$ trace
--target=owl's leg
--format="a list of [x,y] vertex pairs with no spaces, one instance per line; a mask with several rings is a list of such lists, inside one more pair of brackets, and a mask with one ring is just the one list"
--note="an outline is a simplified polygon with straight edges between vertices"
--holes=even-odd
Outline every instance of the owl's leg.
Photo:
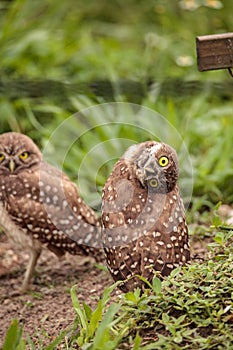
[[31,249],[30,250],[30,257],[28,265],[25,273],[23,282],[21,288],[21,292],[23,292],[27,291],[30,285],[30,282],[33,274],[39,257],[41,253],[42,248],[40,246],[38,247],[34,247]]

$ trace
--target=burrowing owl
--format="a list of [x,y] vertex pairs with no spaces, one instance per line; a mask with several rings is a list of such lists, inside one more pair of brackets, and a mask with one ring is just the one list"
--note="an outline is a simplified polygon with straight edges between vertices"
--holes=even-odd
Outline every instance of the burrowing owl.
[[182,199],[180,197],[177,183],[178,175],[178,161],[176,153],[168,144],[149,141],[140,144],[131,146],[116,164],[103,189],[102,218],[103,231],[102,236],[109,270],[114,280],[125,280],[120,287],[123,291],[132,290],[136,287],[143,288],[144,284],[136,275],[140,275],[151,281],[156,272],[163,276],[168,275],[174,268],[186,263],[190,257],[188,238],[188,232]]
[[28,286],[43,245],[45,245],[58,256],[62,255],[67,251],[72,254],[83,255],[92,255],[97,257],[102,254],[99,248],[99,225],[98,220],[95,214],[84,202],[79,195],[75,184],[70,181],[68,177],[59,170],[43,161],[41,152],[31,139],[22,134],[10,132],[0,135],[0,225],[8,236],[23,247],[21,249],[29,249],[30,253],[30,258],[22,286],[22,290],[26,290]]

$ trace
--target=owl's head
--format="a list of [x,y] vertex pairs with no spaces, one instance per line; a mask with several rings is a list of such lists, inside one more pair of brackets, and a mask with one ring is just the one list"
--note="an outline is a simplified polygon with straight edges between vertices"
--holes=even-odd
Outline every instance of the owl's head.
[[25,135],[19,133],[11,132],[0,135],[0,174],[8,175],[13,174],[17,174],[21,171],[27,169],[33,168],[39,165],[42,159],[42,154],[38,148],[30,138]]
[[179,173],[178,162],[177,154],[173,148],[166,144],[153,141],[149,141],[140,144],[131,146],[126,152],[123,157],[126,160],[131,163],[132,162],[136,168],[136,175],[142,186],[148,189],[149,192],[167,193],[173,190],[177,182],[178,177]]

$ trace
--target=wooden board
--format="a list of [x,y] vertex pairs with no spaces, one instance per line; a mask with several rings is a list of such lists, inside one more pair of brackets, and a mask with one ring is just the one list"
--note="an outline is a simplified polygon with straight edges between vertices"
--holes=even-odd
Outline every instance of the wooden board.
[[224,34],[211,35],[201,36],[196,37],[197,60],[198,66],[199,71],[214,70],[218,69],[233,68],[233,33],[226,33]]

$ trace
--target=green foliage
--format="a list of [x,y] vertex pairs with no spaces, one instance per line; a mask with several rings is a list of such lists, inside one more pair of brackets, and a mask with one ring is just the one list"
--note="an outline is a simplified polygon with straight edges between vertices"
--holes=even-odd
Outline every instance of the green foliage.
[[[20,326],[18,320],[12,320],[12,322],[6,334],[3,345],[2,350],[24,350],[29,349],[34,350],[38,349],[38,344],[34,344],[34,343],[30,337],[29,336],[27,340],[24,339],[22,334],[23,332],[23,327]],[[39,349],[48,350],[54,350],[64,339],[67,334],[68,334],[69,330],[64,330],[66,331],[62,331],[58,337],[48,345],[45,347],[41,344],[39,348]]]
[[119,305],[112,303],[107,309],[106,305],[108,301],[109,303],[110,295],[113,290],[119,283],[115,283],[114,285],[104,290],[102,298],[98,301],[98,305],[94,311],[85,303],[81,306],[77,297],[75,289],[76,289],[76,286],[72,287],[71,292],[71,296],[73,304],[77,317],[75,324],[80,326],[80,332],[77,338],[73,340],[72,344],[76,343],[83,349],[102,350],[108,350],[115,349],[117,345],[121,338],[116,335],[112,329],[115,323],[119,322],[120,317],[119,319],[115,320],[114,319],[116,315],[119,310]]
[[226,0],[218,1],[185,1],[177,0],[172,2],[168,0],[155,2],[150,0],[145,3],[132,0],[126,3],[121,0],[117,2],[102,0],[97,5],[90,1],[86,2],[70,0],[64,3],[45,0],[35,2],[16,0],[11,2],[1,2],[1,14],[0,23],[2,30],[0,41],[0,49],[1,68],[5,74],[35,77],[43,76],[48,78],[62,79],[67,76],[71,79],[82,81],[94,77],[115,79],[121,77],[144,78],[148,76],[179,76],[185,74],[192,79],[196,74],[194,40],[195,36],[231,30],[232,21],[231,19],[232,3]]
[[[232,81],[225,81],[226,75],[224,71],[214,71],[200,74],[196,69],[195,36],[231,30],[232,3],[226,0],[218,1],[195,0],[157,1],[150,0],[145,3],[132,0],[126,3],[102,0],[97,5],[90,1],[85,2],[70,0],[64,3],[45,0],[38,2],[16,0],[9,2],[1,2],[0,23],[1,28],[0,45],[1,72],[0,87],[0,132],[11,130],[24,132],[30,136],[43,148],[57,127],[72,114],[88,107],[108,101],[125,101],[138,103],[162,114],[180,133],[190,153],[194,171],[194,197],[200,198],[199,207],[205,206],[206,201],[217,203],[220,200],[231,203],[232,199],[232,154],[231,150],[233,130],[231,121],[232,111]],[[127,143],[114,144],[106,143],[106,148],[95,155],[96,163],[85,157],[91,149],[99,143],[120,138],[139,142],[153,138],[156,131],[162,129],[161,125],[147,123],[146,127],[152,134],[126,124],[132,120],[131,114],[124,111],[123,126],[107,128],[101,127],[92,129],[93,126],[107,121],[99,115],[87,116],[91,131],[82,137],[70,150],[64,161],[59,155],[64,147],[62,139],[50,158],[56,165],[61,167],[77,182],[77,171],[84,157],[86,159],[85,170],[87,175],[81,180],[82,193],[86,200],[97,208],[100,203],[100,193],[103,185],[115,162],[127,147]],[[82,119],[72,130],[82,130],[88,123]],[[171,131],[167,141],[177,147]],[[217,79],[214,91],[210,82]],[[98,195],[93,195],[93,186],[97,188]],[[96,164],[101,164],[98,172]],[[134,125],[139,122],[135,117]],[[226,82],[225,87],[220,84]]]
[[[148,288],[142,295],[138,289],[133,292],[124,293],[112,304],[105,309],[105,315],[103,319],[107,318],[107,322],[101,322],[97,328],[97,322],[93,329],[91,319],[98,312],[98,323],[103,316],[99,305],[105,305],[110,295],[108,288],[93,313],[85,304],[75,309],[78,314],[83,313],[88,316],[88,322],[80,322],[80,328],[77,340],[82,349],[101,349],[106,340],[110,350],[116,348],[125,349],[129,348],[145,350],[154,349],[165,349],[169,350],[178,349],[230,349],[233,343],[232,328],[232,290],[233,256],[232,243],[233,231],[226,233],[222,232],[222,239],[218,240],[220,236],[217,232],[215,239],[215,244],[210,246],[211,252],[210,259],[202,263],[193,263],[189,267],[176,269],[162,283],[161,287],[156,287],[156,292]],[[80,341],[80,336],[85,334],[89,336]],[[158,286],[157,278],[153,281],[153,286]],[[151,335],[158,340],[154,341],[149,340]],[[143,346],[142,340],[144,336]]]

